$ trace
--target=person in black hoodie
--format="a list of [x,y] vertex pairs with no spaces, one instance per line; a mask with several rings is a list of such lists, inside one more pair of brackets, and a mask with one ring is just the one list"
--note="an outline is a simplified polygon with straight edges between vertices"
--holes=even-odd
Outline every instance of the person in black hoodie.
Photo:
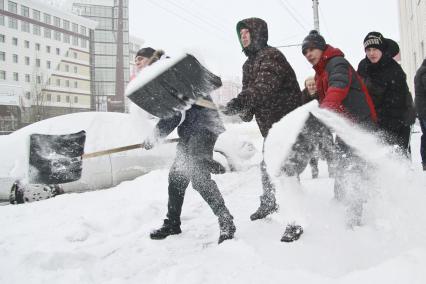
[[411,125],[414,123],[415,118],[412,98],[406,80],[406,75],[399,64],[392,58],[399,53],[399,47],[397,43],[390,39],[384,38],[382,34],[377,32],[369,32],[364,40],[364,45],[366,56],[359,64],[358,69],[358,73],[362,77],[373,100],[377,115],[378,121],[378,127],[382,132],[384,141],[389,144],[398,146],[399,150],[403,154],[408,157],[410,152],[409,145]]
[[[168,200],[168,208],[167,217],[164,221],[162,227],[150,233],[151,239],[163,239],[170,235],[181,234],[181,222],[180,218],[186,189],[191,181],[194,189],[199,192],[202,197],[208,204],[214,213],[218,218],[220,230],[219,244],[225,240],[233,238],[236,228],[233,222],[233,217],[226,206],[223,198],[214,180],[211,179],[211,173],[220,173],[224,172],[223,166],[213,160],[213,152],[214,146],[219,135],[225,131],[224,126],[219,116],[218,111],[195,105],[183,112],[176,112],[176,114],[168,118],[160,119],[155,128],[153,133],[144,142],[144,148],[148,150],[152,148],[171,133],[176,127],[180,139],[177,145],[176,157],[169,173]],[[204,99],[212,101],[211,97],[208,95]]]
[[414,79],[415,89],[415,105],[416,111],[420,124],[422,132],[420,150],[421,158],[422,160],[423,170],[426,171],[426,58],[420,67],[417,71]]

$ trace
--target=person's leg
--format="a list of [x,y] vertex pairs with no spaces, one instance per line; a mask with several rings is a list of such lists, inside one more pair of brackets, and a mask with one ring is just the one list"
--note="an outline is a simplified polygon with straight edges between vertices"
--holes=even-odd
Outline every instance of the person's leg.
[[424,170],[426,171],[426,119],[422,119],[420,118],[419,120],[421,128],[422,133],[420,147],[420,153],[422,161],[423,169]]
[[[275,191],[275,187],[272,182],[267,170],[266,164],[263,158],[260,164],[261,178],[263,193],[260,197],[260,207],[249,217],[252,221],[265,218],[268,215],[278,210],[278,205],[276,204]],[[262,156],[264,154],[264,142],[263,144]]]
[[190,174],[193,188],[198,192],[210,207],[214,213],[218,218],[220,229],[219,243],[220,243],[227,239],[232,239],[236,229],[233,221],[233,217],[226,206],[222,196],[215,181],[211,179],[211,170],[207,161],[212,160],[214,146],[218,136],[208,131],[202,131],[202,132],[194,134],[189,141],[190,167]]
[[170,170],[168,180],[169,180],[168,193],[168,208],[167,217],[164,221],[162,227],[154,231],[150,235],[152,239],[163,239],[170,235],[182,233],[180,227],[181,223],[180,219],[182,207],[184,199],[185,191],[190,181],[189,175],[186,170],[187,166],[187,160],[186,145],[180,142],[177,146],[177,151],[175,160]]

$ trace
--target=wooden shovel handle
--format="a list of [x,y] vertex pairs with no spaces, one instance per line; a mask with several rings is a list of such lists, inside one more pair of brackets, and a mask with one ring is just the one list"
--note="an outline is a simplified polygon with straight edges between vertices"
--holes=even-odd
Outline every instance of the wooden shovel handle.
[[195,102],[194,104],[207,108],[215,110],[217,110],[217,106],[212,102],[208,100],[202,98],[198,98]]
[[[114,153],[126,151],[134,149],[143,148],[144,146],[143,142],[138,144],[136,144],[125,146],[119,147],[106,150],[99,151],[85,154],[82,155],[82,159],[97,157]],[[178,142],[179,140],[179,138],[175,138],[171,139],[167,139],[163,142],[166,143],[171,143]]]

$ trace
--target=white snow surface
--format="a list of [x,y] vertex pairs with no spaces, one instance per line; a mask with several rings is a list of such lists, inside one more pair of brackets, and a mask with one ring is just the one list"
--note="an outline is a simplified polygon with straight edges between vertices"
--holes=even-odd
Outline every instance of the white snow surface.
[[[333,179],[328,178],[326,163],[320,160],[320,179],[311,179],[309,167],[302,175],[300,184],[293,178],[275,177],[280,210],[263,220],[252,222],[248,217],[258,207],[261,188],[259,167],[255,167],[214,177],[233,216],[237,229],[234,239],[217,245],[219,230],[217,220],[208,206],[190,185],[187,190],[182,215],[182,233],[159,241],[149,239],[149,232],[161,225],[167,209],[167,183],[168,169],[155,170],[134,180],[124,182],[108,190],[61,195],[49,200],[12,206],[0,206],[0,283],[243,283],[426,283],[426,207],[425,174],[421,171],[418,152],[420,133],[415,133],[412,140],[413,164],[407,164],[396,158],[369,136],[353,130],[355,134],[350,134],[351,126],[328,113],[322,113],[311,105],[312,109],[322,120],[335,125],[340,134],[354,135],[358,143],[352,144],[367,160],[376,161],[375,180],[379,182],[374,187],[365,208],[364,226],[348,229],[345,224],[343,207],[333,199]],[[296,133],[302,119],[296,114],[294,119],[283,120],[275,125],[270,137],[266,147],[267,156],[280,160],[288,138],[286,128]],[[293,221],[301,223],[306,231],[296,243],[279,242],[286,224]],[[249,127],[258,132],[255,123],[228,127]],[[255,146],[261,146],[261,139],[254,134]],[[113,142],[99,140],[100,144]]]

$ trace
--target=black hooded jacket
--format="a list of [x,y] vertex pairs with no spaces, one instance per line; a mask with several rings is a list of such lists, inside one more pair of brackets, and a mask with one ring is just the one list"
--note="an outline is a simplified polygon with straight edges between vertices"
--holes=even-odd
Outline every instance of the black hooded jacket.
[[248,58],[243,66],[243,85],[241,93],[237,97],[244,110],[240,115],[244,121],[250,121],[255,116],[260,130],[263,137],[267,136],[269,130],[275,122],[279,121],[282,117],[296,108],[300,105],[301,92],[296,77],[295,73],[283,54],[277,49],[267,45],[268,35],[268,30],[266,22],[258,18],[251,18],[240,21],[237,25],[237,33],[239,38],[240,30],[244,28],[249,29],[251,42],[249,46],[242,50]]
[[388,52],[384,52],[378,63],[373,63],[366,57],[359,63],[358,70],[359,75],[363,78],[369,92],[373,100],[377,115],[379,128],[393,132],[398,131],[401,127],[408,126],[414,123],[414,113],[413,102],[406,80],[406,75],[401,67],[391,56]]
[[417,71],[414,79],[415,89],[415,101],[416,111],[420,119],[426,119],[426,59],[425,59],[420,67]]

